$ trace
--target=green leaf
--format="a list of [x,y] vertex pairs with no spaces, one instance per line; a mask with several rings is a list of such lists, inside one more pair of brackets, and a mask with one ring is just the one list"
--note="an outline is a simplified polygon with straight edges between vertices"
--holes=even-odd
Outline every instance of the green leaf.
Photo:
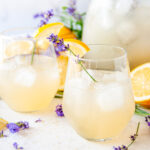
[[62,9],[65,10],[69,7],[63,6]]
[[142,109],[141,110],[141,106],[136,104],[135,114],[146,117],[146,116],[150,115],[150,113],[149,113],[146,111]]
[[79,15],[84,16],[86,15],[86,12],[83,13]]

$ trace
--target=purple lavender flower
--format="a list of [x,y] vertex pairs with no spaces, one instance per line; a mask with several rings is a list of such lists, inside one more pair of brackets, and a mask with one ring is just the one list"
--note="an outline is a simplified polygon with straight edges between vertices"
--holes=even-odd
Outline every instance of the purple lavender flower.
[[130,136],[131,141],[135,141],[137,136],[136,134]]
[[53,17],[54,16],[53,9],[51,9],[45,12],[38,13],[33,16],[36,20],[36,18],[41,18],[39,26],[41,27],[42,26],[48,23],[52,16]]
[[48,40],[54,44],[56,44],[56,43],[58,40],[58,36],[53,34],[53,33],[46,39],[50,39]]
[[43,26],[43,25],[47,24],[47,21],[43,20],[40,20],[39,27]]
[[124,145],[116,147],[113,147],[114,150],[129,150],[127,149],[129,148]]
[[17,142],[14,142],[13,145],[13,147],[17,150],[25,149],[23,147],[19,147]]
[[62,52],[69,50],[67,49],[69,49],[69,45],[66,46],[64,43],[64,40],[63,39],[59,39],[57,35],[52,34],[46,39],[50,39],[48,40],[53,43],[55,48],[56,55],[59,56],[61,51]]
[[35,120],[36,123],[42,122],[43,121],[39,118],[40,119]]
[[11,133],[14,133],[19,132],[20,127],[15,123],[8,123],[6,127],[8,128]]
[[21,130],[22,128],[22,130],[30,128],[29,127],[29,123],[25,121],[26,122],[21,121],[20,122],[14,123],[9,123],[8,122],[7,127],[11,133],[15,133],[20,131],[18,130]]
[[70,0],[69,2],[69,6],[75,6],[76,4],[76,0]]
[[146,122],[149,127],[150,127],[150,116],[146,116],[145,119]]
[[68,13],[72,16],[76,15],[75,14],[76,9],[72,7],[68,7],[67,10]]
[[62,105],[61,104],[56,106],[56,111],[55,109],[56,114],[60,117],[64,117],[64,114],[62,109]]
[[80,21],[82,18],[82,16],[77,12],[76,7],[76,0],[70,0],[69,4],[69,8],[68,6],[66,10],[69,15],[73,16],[76,20]]

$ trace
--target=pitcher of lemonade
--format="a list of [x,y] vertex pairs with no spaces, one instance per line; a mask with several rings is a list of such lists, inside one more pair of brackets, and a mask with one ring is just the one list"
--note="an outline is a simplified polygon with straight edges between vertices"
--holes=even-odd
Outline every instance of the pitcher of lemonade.
[[146,62],[150,61],[150,6],[150,1],[148,0],[115,0],[117,1],[111,0],[92,0],[89,6],[86,19],[84,28],[83,41],[87,43],[88,44],[104,44],[117,45],[122,47],[126,49],[127,51],[131,69],[137,66]]

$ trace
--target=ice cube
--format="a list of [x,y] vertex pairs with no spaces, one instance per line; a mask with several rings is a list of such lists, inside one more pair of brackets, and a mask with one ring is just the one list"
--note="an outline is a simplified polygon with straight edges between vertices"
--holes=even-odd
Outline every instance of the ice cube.
[[86,69],[88,70],[87,71],[86,73],[83,69],[83,71],[81,73],[81,77],[85,79],[86,80],[88,81],[86,82],[92,82],[93,84],[93,81],[89,75],[87,73],[88,72],[94,79],[98,81],[102,79],[104,75],[103,71],[99,70]]
[[100,84],[98,85],[97,86],[96,94],[94,94],[98,97],[96,97],[98,105],[99,105],[101,110],[104,111],[114,111],[121,108],[124,104],[125,98],[124,92],[124,88],[119,83],[115,83],[103,84],[103,85],[102,87],[102,82],[100,86]]
[[66,82],[66,86],[68,87],[72,87],[81,89],[85,90],[89,88],[90,88],[90,83],[92,83],[88,81],[90,80],[85,80],[85,79],[78,77],[74,77],[76,78],[73,78]]
[[23,56],[18,56],[14,57],[14,62],[18,65],[24,64],[27,63],[27,57]]
[[31,87],[35,81],[36,79],[36,73],[34,69],[32,67],[28,66],[29,67],[22,67],[17,70],[14,76],[15,79],[14,80],[15,83],[21,85],[22,86]]
[[132,24],[132,22],[128,20],[127,22],[127,20],[123,22],[119,25],[118,26],[116,30],[116,32],[118,36],[118,37],[122,44],[128,44],[130,43],[137,38],[138,32],[137,27],[136,29],[136,24],[135,26],[133,22]]

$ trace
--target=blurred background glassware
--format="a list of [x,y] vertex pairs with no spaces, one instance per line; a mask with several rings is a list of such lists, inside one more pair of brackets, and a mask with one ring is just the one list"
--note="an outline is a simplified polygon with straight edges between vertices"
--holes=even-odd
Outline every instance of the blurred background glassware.
[[[5,102],[14,110],[20,112],[28,112],[37,111],[48,107],[58,88],[59,84],[59,72],[58,70],[56,56],[53,45],[49,45],[47,49],[43,50],[39,49],[37,45],[38,45],[38,40],[32,37],[35,29],[27,28],[18,28],[16,29],[11,29],[3,32],[0,36],[0,95]],[[35,54],[32,56],[34,50]]]
[[150,26],[150,1],[148,0],[116,0],[118,1],[110,0],[92,0],[89,6],[89,7],[86,18],[84,29],[83,41],[88,44],[111,44],[120,46],[126,49],[127,49],[128,56],[130,64],[131,69],[139,65],[150,61]]
[[[131,85],[128,62],[126,52],[123,48],[113,46],[105,45],[89,45],[91,50],[86,54],[84,58],[77,58],[70,56],[66,81],[64,94],[63,105],[65,117],[66,117],[78,134],[87,139],[92,140],[102,140],[111,138],[119,135],[119,134],[125,127],[128,123],[134,113],[135,107]],[[88,72],[98,81],[94,82],[81,67],[77,62],[79,61],[83,63],[82,64],[86,67]]]

